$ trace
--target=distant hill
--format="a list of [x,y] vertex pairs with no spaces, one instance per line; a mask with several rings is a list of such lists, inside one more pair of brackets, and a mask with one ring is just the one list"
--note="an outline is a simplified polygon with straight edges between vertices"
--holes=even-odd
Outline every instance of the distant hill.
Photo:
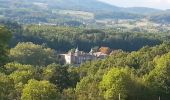
[[[56,8],[64,9],[75,10],[81,10],[86,11],[97,12],[95,11],[102,12],[123,12],[127,13],[140,14],[147,14],[160,12],[162,10],[157,9],[142,7],[131,7],[127,8],[119,7],[112,5],[96,0],[43,0],[44,2],[49,4],[51,6],[49,7]],[[39,1],[43,2],[40,0],[39,0]]]
[[50,5],[50,7],[55,8],[65,9],[74,10],[90,11],[91,12],[102,11],[100,12],[106,11],[110,11],[110,12],[114,11],[118,11],[121,9],[118,7],[114,6],[101,2],[100,2],[96,0],[58,0],[54,1],[54,3],[52,3],[48,1],[48,2]]
[[137,14],[146,14],[144,15],[148,14],[152,14],[162,12],[162,10],[150,8],[142,7],[131,7],[127,8],[124,8],[126,12]]
[[[169,21],[169,13],[167,16],[166,12],[169,10],[165,11],[164,11],[157,9],[141,7],[131,7],[129,8],[119,7],[112,5],[96,0],[0,0],[0,18],[2,17],[6,17],[13,20],[20,21],[23,23],[28,23],[35,22],[33,23],[42,22],[49,22],[49,20],[53,19],[57,20],[55,19],[63,18],[70,19],[70,17],[74,19],[78,19],[78,18],[73,16],[69,16],[69,14],[62,15],[58,13],[57,14],[58,10],[66,10],[81,11],[93,13],[96,19],[137,19],[142,18],[148,16],[150,16],[150,20],[158,22],[167,21]],[[55,14],[52,12],[55,11]],[[161,12],[165,12],[166,13],[161,13]]]
[[166,24],[170,24],[170,10],[166,10],[166,11],[158,13],[152,14],[149,19],[152,21],[159,23]]
[[[151,13],[160,12],[161,10],[151,8],[139,7],[133,7],[127,8],[119,7],[112,5],[96,0],[0,0],[0,2],[7,2],[5,3],[9,4],[14,6],[15,4],[17,5],[21,4],[19,5],[26,4],[34,4],[35,2],[48,4],[48,7],[52,9],[57,9],[55,8],[59,9],[74,10],[78,10],[94,12],[98,11],[99,12],[105,12],[103,11],[112,12],[124,12],[129,13],[142,14],[146,14]],[[10,7],[9,5],[7,6]]]

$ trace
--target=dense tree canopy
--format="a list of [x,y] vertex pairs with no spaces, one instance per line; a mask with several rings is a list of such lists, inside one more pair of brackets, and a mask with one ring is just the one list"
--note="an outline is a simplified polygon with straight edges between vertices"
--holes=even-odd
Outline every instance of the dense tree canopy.
[[25,85],[23,90],[23,94],[22,95],[21,100],[55,100],[59,99],[59,94],[57,88],[56,89],[55,85],[52,84],[47,81],[41,81],[33,80],[29,80],[28,84]]
[[[96,99],[109,100],[117,100],[119,97],[123,100],[136,100],[137,97],[140,100],[145,100],[158,99],[169,100],[169,92],[170,94],[169,85],[169,72],[170,44],[163,44],[153,47],[146,46],[137,51],[130,52],[126,52],[121,50],[117,50],[113,51],[111,55],[105,59],[87,62],[77,67],[69,65],[60,65],[55,63],[47,65],[40,65],[29,63],[33,65],[27,65],[19,64],[22,62],[18,62],[18,59],[13,59],[14,62],[6,64],[1,69],[0,73],[0,77],[2,77],[0,81],[0,87],[5,89],[0,92],[2,96],[0,97],[7,99],[21,99],[25,100],[29,99],[33,100],[50,99],[56,98],[66,100],[92,100]],[[37,45],[30,43],[19,43],[22,44],[21,48],[25,46],[28,48],[24,51],[30,50],[27,46],[27,44],[40,47],[41,51],[43,46]],[[42,54],[37,52],[37,57]],[[21,54],[22,54],[24,50],[20,50]],[[32,58],[32,61],[37,59]],[[46,90],[42,90],[43,87]],[[19,58],[22,60],[24,58]],[[26,59],[30,60],[30,58]],[[10,49],[13,50],[14,48]]]
[[16,61],[17,62],[24,64],[28,64],[41,66],[45,66],[49,64],[57,62],[57,53],[53,50],[49,48],[47,48],[44,46],[34,44],[30,42],[26,42],[28,43],[18,43],[16,47],[10,50],[10,57],[11,59]]
[[132,76],[133,74],[129,69],[125,68],[125,69],[114,68],[112,69],[108,72],[108,73],[104,75],[102,80],[100,84],[100,87],[102,91],[103,95],[106,100],[117,100],[119,99],[119,95],[121,95],[121,99],[124,100],[126,100],[131,93],[134,93],[132,92],[135,86],[133,82],[133,80],[134,76]]
[[0,66],[4,64],[6,63],[4,62],[6,62],[8,58],[7,59],[8,53],[8,45],[10,41],[12,35],[10,31],[4,27],[0,26]]
[[2,73],[0,73],[0,99],[3,100],[8,100],[13,99],[13,98],[14,94],[13,96],[14,92],[14,84],[12,80],[6,75]]
[[23,28],[23,32],[19,34],[16,34],[15,38],[13,40],[15,44],[15,41],[17,45],[18,41],[23,42],[32,42],[40,45],[45,43],[47,46],[58,51],[65,52],[71,50],[69,49],[75,48],[78,46],[80,50],[83,50],[89,52],[91,48],[98,46],[98,47],[102,47],[102,46],[106,47],[110,47],[111,51],[113,49],[122,49],[126,51],[130,51],[137,50],[147,45],[152,46],[157,44],[161,44],[159,43],[163,42],[158,39],[160,38],[154,35],[156,34],[146,33],[125,32],[121,32],[117,31],[114,29],[92,29],[77,27],[68,27],[58,26],[54,26],[40,25],[42,26],[34,25],[28,25]]
[[[10,51],[10,63],[5,63],[8,55],[8,43],[11,36],[8,30],[2,27],[0,30],[0,45],[2,45],[0,59],[0,99],[5,100],[59,100],[57,99],[66,100],[117,100],[120,94],[121,100],[160,100],[169,100],[170,96],[170,67],[170,44],[165,43],[151,47],[151,45],[159,44],[161,39],[154,38],[150,34],[124,33],[118,33],[112,30],[98,29],[86,29],[65,27],[41,26],[34,25],[32,26],[26,26],[23,33],[15,34],[12,41],[18,43]],[[111,47],[112,53],[107,58],[98,60],[85,62],[79,66],[69,65],[61,65],[58,55],[55,50],[66,51],[77,46],[77,45],[83,50],[90,50],[91,47],[102,46]],[[125,50],[113,50],[119,48],[123,49]],[[111,50],[103,49],[107,52]],[[139,47],[143,47],[138,51]],[[20,43],[16,42],[20,40]],[[132,50],[138,50],[136,51],[130,51]],[[149,45],[144,47],[142,46]]]
[[43,78],[46,80],[48,80],[52,83],[58,86],[60,90],[61,90],[70,86],[71,84],[71,79],[69,79],[69,74],[66,67],[54,64],[50,64],[52,65],[48,65],[45,69],[44,67],[43,74]]
[[169,87],[170,81],[170,53],[168,53],[160,57],[155,58],[154,63],[155,61],[155,67],[149,74],[145,76],[147,78],[145,79],[146,83],[151,90],[152,90],[153,94],[157,95],[162,96],[162,97],[167,99],[170,98],[170,85]]

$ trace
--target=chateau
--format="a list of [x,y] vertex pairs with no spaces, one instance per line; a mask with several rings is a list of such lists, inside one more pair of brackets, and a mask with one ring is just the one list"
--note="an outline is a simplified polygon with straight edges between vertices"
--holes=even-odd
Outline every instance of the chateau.
[[88,53],[82,52],[84,51],[79,51],[77,47],[75,51],[76,52],[69,52],[66,54],[61,54],[62,58],[64,59],[66,64],[74,64],[78,65],[84,63],[84,62],[93,60],[106,58],[106,57],[109,55],[101,52],[94,52],[92,48],[91,51]]

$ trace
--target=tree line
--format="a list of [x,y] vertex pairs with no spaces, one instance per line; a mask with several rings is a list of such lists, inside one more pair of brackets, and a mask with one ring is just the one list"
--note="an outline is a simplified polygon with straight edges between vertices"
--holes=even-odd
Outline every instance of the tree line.
[[35,44],[31,42],[24,42],[18,43],[15,47],[11,48],[8,47],[9,42],[12,35],[10,31],[4,27],[0,27],[0,40],[1,45],[0,52],[1,50],[0,61],[1,66],[0,71],[0,100],[9,100],[13,99],[18,100],[118,100],[120,95],[121,100],[156,100],[160,98],[162,100],[169,100],[170,96],[169,66],[170,54],[170,44],[165,43],[151,47],[152,46],[145,46],[137,51],[132,51],[114,50],[110,56],[106,59],[87,62],[77,67],[73,65],[63,65],[59,63],[61,61],[57,57],[57,51],[48,47],[49,46]]
[[30,25],[26,26],[23,26],[22,31],[19,33],[15,34],[13,39],[12,40],[11,45],[14,46],[19,42],[32,42],[36,44],[40,44],[40,45],[44,44],[53,49],[64,52],[69,51],[69,50],[77,47],[78,46],[80,50],[87,51],[94,47],[103,47],[101,46],[109,47],[112,49],[121,49],[127,51],[132,51],[137,50],[144,46],[148,45],[151,46],[162,43],[162,39],[161,41],[158,36],[156,37],[155,38],[155,34],[148,33],[144,33],[124,32],[120,32],[116,31],[113,29],[90,29],[79,27],[68,27],[58,26],[54,26],[40,25],[42,26],[36,25]]

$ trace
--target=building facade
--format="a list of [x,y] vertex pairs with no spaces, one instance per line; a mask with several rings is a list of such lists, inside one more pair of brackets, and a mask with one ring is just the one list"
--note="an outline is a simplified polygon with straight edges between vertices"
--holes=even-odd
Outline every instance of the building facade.
[[78,65],[83,63],[87,61],[92,61],[93,60],[106,58],[108,55],[101,52],[94,52],[92,48],[91,51],[88,53],[82,52],[84,51],[79,51],[78,48],[74,51],[76,52],[69,52],[66,54],[61,54],[63,59],[64,59],[66,64],[77,64]]

